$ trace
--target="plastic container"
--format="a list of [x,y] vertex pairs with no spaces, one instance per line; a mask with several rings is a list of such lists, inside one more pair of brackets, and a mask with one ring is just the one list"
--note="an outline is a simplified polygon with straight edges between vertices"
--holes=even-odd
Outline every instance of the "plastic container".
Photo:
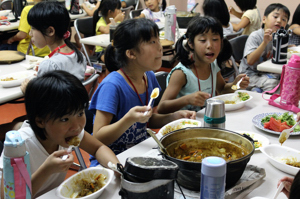
[[114,37],[114,32],[116,29],[117,25],[110,25],[110,42],[112,42]]
[[211,156],[203,159],[201,169],[201,174],[200,195],[200,199],[224,199],[225,197],[225,191],[226,169],[226,162],[223,158]]

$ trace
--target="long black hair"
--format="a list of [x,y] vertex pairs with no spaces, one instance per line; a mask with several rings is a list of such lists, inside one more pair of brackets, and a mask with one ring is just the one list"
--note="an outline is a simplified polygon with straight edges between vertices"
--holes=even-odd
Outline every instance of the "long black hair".
[[114,38],[113,45],[109,45],[106,49],[105,56],[105,64],[107,68],[110,72],[115,71],[127,65],[128,59],[127,61],[126,50],[130,49],[134,49],[140,51],[138,47],[141,42],[145,42],[150,41],[151,37],[159,37],[159,30],[157,25],[153,21],[143,18],[138,19],[131,19],[124,21],[118,25],[114,33]]
[[292,22],[291,24],[296,24],[300,25],[300,4],[299,4],[296,9],[293,15]]
[[216,18],[220,21],[223,26],[228,26],[228,24],[230,20],[230,16],[228,10],[228,8],[224,0],[204,0],[202,7],[204,14],[204,15],[211,16]]
[[189,45],[183,43],[183,40],[187,39],[191,44],[194,44],[194,38],[199,34],[206,33],[210,30],[214,33],[216,33],[220,35],[221,40],[223,40],[223,29],[221,23],[215,18],[208,16],[205,16],[201,17],[194,17],[190,22],[188,26],[186,34],[179,38],[175,46],[176,54],[173,60],[174,61],[178,61],[188,68],[189,68],[190,65],[194,63],[194,61],[190,59],[189,55],[191,54],[189,53],[195,51],[189,47]]
[[74,114],[88,107],[89,99],[87,92],[85,88],[79,79],[73,75],[65,71],[58,70],[54,70],[46,73],[39,77],[32,79],[28,84],[25,94],[25,104],[27,115],[30,125],[34,132],[36,136],[43,140],[46,140],[46,133],[43,129],[38,127],[36,123],[36,118],[40,118],[44,120],[54,120],[62,117],[68,114]]
[[116,9],[121,9],[121,4],[120,0],[102,0],[100,5],[97,10],[94,11],[93,18],[93,28],[95,32],[96,26],[96,25],[100,17],[100,16],[105,17],[108,15],[109,10],[111,10],[113,13],[115,10]]
[[[40,31],[43,35],[47,35],[46,29],[47,30],[51,25],[55,30],[55,36],[60,39],[64,38],[64,34],[69,30],[70,30],[70,18],[69,13],[67,10],[61,3],[57,2],[52,2],[48,1],[50,2],[40,2],[33,6],[33,7],[29,12],[27,18],[29,25]],[[84,60],[82,53],[71,43],[70,38],[66,38],[64,40],[68,47],[75,51],[75,52],[77,56],[77,61],[81,64]]]
[[243,11],[247,11],[247,10],[256,8],[257,0],[234,0],[237,6]]

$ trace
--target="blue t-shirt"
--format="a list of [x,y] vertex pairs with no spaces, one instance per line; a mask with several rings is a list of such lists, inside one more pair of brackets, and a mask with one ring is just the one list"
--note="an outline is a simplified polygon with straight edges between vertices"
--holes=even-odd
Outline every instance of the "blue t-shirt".
[[[108,75],[100,84],[94,94],[91,101],[90,108],[89,108],[95,116],[97,110],[104,111],[113,114],[113,118],[111,124],[116,122],[120,120],[130,109],[136,106],[142,106],[149,102],[151,93],[153,89],[157,87],[161,90],[154,73],[152,71],[148,71],[146,74],[148,81],[148,100],[146,100],[146,93],[140,94],[143,104],[142,104],[135,91],[128,84],[121,74],[117,72],[113,72]],[[116,155],[137,144],[148,138],[146,130],[146,123],[140,123],[136,122],[128,129],[113,143],[108,146],[113,150]],[[95,166],[99,164],[95,158],[92,155],[90,159],[91,163],[91,166]]]
[[[193,93],[199,91],[198,80],[197,78],[191,70],[183,65],[182,63],[178,63],[178,65],[174,67],[168,75],[167,77],[166,84],[168,85],[170,78],[172,74],[175,70],[182,70],[186,77],[186,81],[187,81],[186,85],[182,87],[176,98],[179,98]],[[206,92],[210,94],[212,93],[212,97],[215,96],[216,92],[217,77],[217,73],[221,70],[220,69],[216,61],[216,59],[212,64],[211,62],[211,67],[212,75],[210,75],[208,79],[204,80],[200,80],[200,87],[202,92]],[[188,110],[197,111],[201,110],[202,107],[195,106],[191,105],[186,105],[188,106],[183,107],[182,110]],[[213,79],[213,87],[212,84],[212,77]]]

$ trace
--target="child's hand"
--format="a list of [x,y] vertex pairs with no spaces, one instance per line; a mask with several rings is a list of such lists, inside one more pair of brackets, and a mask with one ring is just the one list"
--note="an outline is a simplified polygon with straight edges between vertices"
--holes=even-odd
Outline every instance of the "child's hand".
[[287,177],[284,177],[278,181],[277,187],[279,186],[281,182],[284,182],[284,187],[282,191],[287,197],[288,199],[290,194],[290,189],[292,184],[294,180],[294,178],[289,177],[285,176]]
[[246,89],[248,86],[250,82],[250,78],[245,74],[239,74],[235,79],[233,83],[233,85],[236,85],[239,80],[243,78],[243,79],[240,84],[240,88],[242,89]]
[[194,119],[196,119],[196,113],[195,111],[181,110],[179,111],[177,111],[172,114],[172,116],[173,118],[171,119],[175,120],[183,118]]
[[[126,116],[130,118],[132,123],[138,122],[140,123],[144,123],[148,122],[149,119],[152,115],[152,108],[147,106],[136,106],[132,108],[131,108],[126,115]],[[146,112],[146,111],[150,111],[145,115],[144,116],[144,112]]]
[[[61,151],[56,151],[49,156],[41,166],[42,168],[43,166],[44,171],[50,174],[64,172],[68,171],[69,167],[70,167],[74,160],[74,157],[71,152],[70,154],[65,150],[59,150]],[[64,155],[66,155],[69,154],[68,158],[66,160],[62,160],[61,157]]]
[[125,14],[124,12],[119,12],[121,13],[117,14],[118,15],[114,18],[115,22],[119,22],[118,21],[122,22],[124,20]]
[[235,15],[233,14],[237,11],[231,6],[229,6],[228,10],[229,8],[229,13]]
[[28,84],[30,80],[31,79],[26,78],[22,83],[20,87],[20,88],[23,93],[24,95]]
[[196,106],[204,106],[205,102],[205,100],[211,97],[211,95],[207,93],[199,91],[196,92],[189,95],[188,103],[191,105]]
[[266,29],[264,33],[264,37],[263,41],[267,44],[271,41],[272,41],[273,37],[272,39],[272,34],[276,31],[274,31],[271,29]]

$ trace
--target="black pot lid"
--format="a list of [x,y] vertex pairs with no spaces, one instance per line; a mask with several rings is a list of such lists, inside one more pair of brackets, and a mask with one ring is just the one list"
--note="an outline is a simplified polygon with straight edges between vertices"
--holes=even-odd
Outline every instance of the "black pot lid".
[[177,164],[171,161],[164,159],[153,157],[128,157],[126,161],[124,169],[124,172],[130,174],[128,175],[136,176],[142,179],[149,181],[155,179],[176,179],[178,170],[179,168]]

